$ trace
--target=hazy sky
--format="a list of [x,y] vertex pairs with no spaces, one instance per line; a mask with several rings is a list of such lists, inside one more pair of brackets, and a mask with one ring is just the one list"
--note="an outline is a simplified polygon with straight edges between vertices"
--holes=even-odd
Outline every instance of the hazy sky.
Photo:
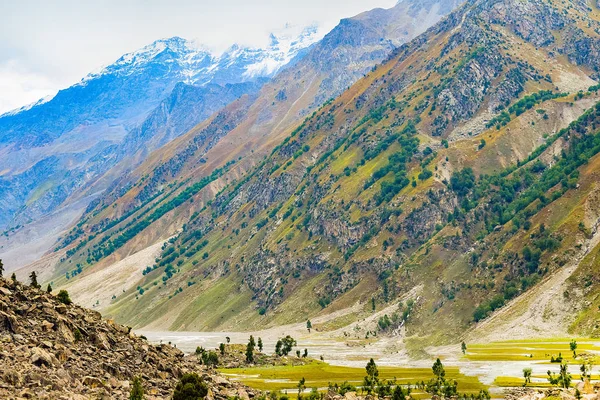
[[163,0],[25,0],[11,1],[0,1],[0,113],[30,103],[75,83],[90,72],[113,62],[123,54],[135,50],[160,38],[179,36],[201,42],[219,52],[233,43],[261,46],[268,42],[268,33],[282,28],[287,23],[304,26],[316,21],[327,32],[342,19],[376,7],[392,7],[398,0]]

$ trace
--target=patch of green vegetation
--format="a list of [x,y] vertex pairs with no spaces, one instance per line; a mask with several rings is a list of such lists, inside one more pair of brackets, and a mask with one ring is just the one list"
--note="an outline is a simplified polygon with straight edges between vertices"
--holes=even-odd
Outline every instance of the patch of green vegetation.
[[[472,361],[518,361],[545,362],[549,363],[552,358],[562,356],[562,358],[572,364],[577,364],[581,361],[572,355],[570,344],[573,339],[567,338],[553,338],[551,339],[543,339],[497,342],[482,344],[469,344],[465,357]],[[583,353],[594,354],[600,351],[600,347],[596,342],[591,339],[580,338],[582,339],[576,339],[578,352]]]
[[[235,369],[220,369],[219,371],[228,377],[238,380],[247,385],[254,388],[267,391],[287,391],[291,394],[296,391],[297,383],[301,378],[305,378],[305,384],[307,388],[326,388],[330,384],[347,382],[355,386],[362,386],[366,374],[364,368],[358,368],[329,365],[323,362],[314,361],[305,365],[292,366],[292,365],[269,367],[243,368]],[[395,380],[401,385],[415,384],[428,381],[435,376],[430,368],[379,367],[379,380]],[[446,379],[458,381],[458,389],[461,393],[474,394],[486,388],[476,377],[466,376],[460,372],[458,368],[446,367]]]
[[223,168],[216,169],[211,175],[203,178],[199,181],[186,188],[174,197],[169,200],[162,203],[144,218],[140,221],[137,221],[121,233],[115,239],[109,236],[105,236],[98,246],[95,246],[88,256],[88,262],[91,263],[99,260],[111,254],[126,243],[151,224],[161,218],[162,216],[183,204],[212,182],[224,174],[235,162],[231,161],[226,164]]
[[471,51],[468,55],[460,60],[455,69],[455,73],[466,66],[471,60],[475,59],[480,55],[486,52],[486,47],[484,46],[479,46]]
[[[510,387],[520,387],[524,386],[525,379],[517,377],[499,376],[494,381],[494,386],[507,388]],[[545,388],[552,387],[552,385],[547,381],[545,376],[543,377],[535,377],[544,379],[544,381],[535,380],[532,382],[527,384],[528,387]]]
[[419,141],[414,136],[417,132],[414,121],[409,121],[406,127],[397,135],[392,135],[389,137],[399,141],[402,150],[390,156],[388,164],[374,173],[370,180],[365,183],[364,189],[367,189],[379,180],[391,173],[393,173],[393,181],[382,181],[379,193],[375,195],[375,200],[378,206],[384,202],[388,202],[394,198],[402,189],[409,185],[410,181],[407,176],[407,165],[413,156],[417,152]]
[[[548,167],[538,160],[507,169],[496,175],[482,175],[476,180],[472,171],[467,169],[453,173],[450,183],[450,187],[460,199],[460,207],[447,217],[449,222],[460,220],[475,208],[479,214],[476,218],[485,222],[485,228],[480,231],[478,237],[482,238],[511,222],[517,231],[520,227],[528,231],[531,218],[539,211],[560,198],[571,189],[576,188],[579,177],[579,168],[586,164],[591,158],[600,152],[600,134],[591,131],[600,117],[600,102],[558,135],[570,134],[568,147],[554,165]],[[553,235],[542,225],[523,246],[520,256],[522,260],[522,279],[513,279],[499,288],[501,293],[496,293],[480,305],[474,312],[473,319],[479,321],[514,297],[534,284],[543,272],[540,268],[542,255],[546,252],[551,252],[560,247],[560,236]],[[478,265],[480,254],[475,252],[471,256],[471,264]],[[481,202],[487,203],[485,207],[478,207]]]
[[549,90],[543,90],[524,97],[516,102],[508,108],[508,111],[503,111],[497,116],[488,122],[486,126],[488,128],[496,126],[497,129],[508,124],[511,120],[511,115],[519,116],[526,111],[531,109],[537,105],[546,101],[567,96],[567,93],[556,93]]

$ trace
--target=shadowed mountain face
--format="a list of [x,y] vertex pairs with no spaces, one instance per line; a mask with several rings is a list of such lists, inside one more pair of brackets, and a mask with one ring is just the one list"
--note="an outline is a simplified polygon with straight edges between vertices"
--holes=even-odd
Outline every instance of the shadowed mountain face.
[[[357,39],[334,29],[300,61],[263,86],[255,99],[243,97],[158,151],[94,205],[60,245],[52,275],[57,283],[69,288],[83,304],[105,303],[104,311],[137,327],[183,330],[249,329],[305,321],[307,317],[331,315],[333,330],[362,319],[376,311],[390,314],[374,327],[384,334],[402,327],[409,350],[454,340],[477,322],[484,327],[488,317],[506,305],[511,314],[502,313],[504,335],[518,334],[511,318],[540,309],[531,319],[548,320],[560,333],[596,330],[598,286],[594,277],[600,243],[597,182],[600,165],[600,102],[597,67],[600,55],[600,11],[591,3],[576,0],[470,0],[417,38],[394,49],[381,64],[313,113],[310,104],[326,89],[335,94],[335,76],[317,65],[331,65],[325,54],[349,55]],[[549,281],[560,298],[538,295]],[[343,332],[363,340],[367,333],[359,327]],[[120,271],[126,275],[102,282],[108,271]],[[350,27],[362,33],[354,21],[343,21],[338,28]],[[578,279],[586,281],[586,289],[575,290]],[[380,50],[369,41],[370,54]],[[351,60],[367,60],[366,52]],[[360,61],[344,62],[359,69]],[[429,3],[399,3],[399,7]]]

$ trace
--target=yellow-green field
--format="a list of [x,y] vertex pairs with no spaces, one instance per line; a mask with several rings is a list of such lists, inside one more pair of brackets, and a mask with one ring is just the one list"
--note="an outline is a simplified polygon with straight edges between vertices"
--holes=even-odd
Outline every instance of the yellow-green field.
[[[576,356],[575,358],[570,348],[571,337],[554,339],[537,339],[500,342],[485,344],[473,344],[468,346],[468,351],[463,359],[475,362],[488,362],[493,366],[495,362],[499,366],[505,367],[511,363],[517,365],[515,362],[520,362],[522,368],[533,368],[532,381],[526,386],[542,388],[551,386],[547,379],[545,372],[549,370],[556,373],[560,364],[550,362],[551,358],[561,354],[564,361],[568,363],[574,382],[580,380],[579,368],[582,363],[589,362],[593,365],[597,365],[600,359],[600,346],[598,341],[593,339],[575,339],[577,343]],[[494,387],[504,388],[509,387],[519,387],[524,385],[524,378],[521,374],[517,376],[496,376],[493,383]],[[600,377],[595,370],[591,377],[592,381],[600,380]],[[516,368],[511,368],[517,372],[522,372]]]
[[582,356],[590,357],[595,360],[599,358],[600,352],[600,347],[597,342],[592,339],[576,339],[577,344],[577,348],[576,352],[578,357],[574,358],[570,348],[570,343],[571,339],[550,339],[548,340],[536,339],[525,340],[501,342],[482,344],[473,344],[468,346],[468,351],[465,357],[469,360],[474,361],[520,361],[545,362],[550,363],[551,357],[557,357],[560,353],[564,360],[570,363],[580,363]]
[[[315,361],[309,364],[297,366],[282,366],[230,369],[223,369],[219,371],[231,379],[238,380],[251,387],[267,391],[286,391],[291,395],[296,394],[296,385],[301,378],[306,378],[306,387],[321,389],[326,388],[331,384],[347,382],[355,386],[361,386],[365,375],[365,369],[340,366],[334,366],[321,362]],[[379,367],[379,378],[383,380],[395,380],[400,384],[409,384],[413,385],[417,382],[427,381],[433,377],[432,369],[425,368]],[[465,376],[455,367],[446,367],[446,379],[457,380],[460,393],[477,393],[482,389],[487,389],[476,377]],[[418,398],[428,396],[415,390],[413,394]]]
[[[523,368],[533,367],[532,382],[527,385],[533,387],[550,387],[545,372],[549,370],[557,372],[559,363],[550,363],[551,357],[556,357],[560,354],[569,365],[574,382],[579,380],[579,366],[585,359],[597,365],[600,360],[600,343],[592,339],[577,339],[577,355],[575,359],[569,345],[572,338],[520,340],[482,344],[469,344],[466,354],[453,361],[443,359],[446,370],[446,378],[458,381],[459,392],[468,394],[477,393],[482,389],[496,388],[496,392],[502,388],[523,386],[524,380],[521,374]],[[305,378],[307,389],[315,388],[323,390],[330,384],[347,382],[357,387],[361,387],[365,373],[364,368],[360,368],[330,365],[322,362],[315,361],[309,364],[300,366],[273,366],[250,368],[224,369],[220,371],[231,379],[238,380],[250,386],[261,390],[286,392],[293,397],[297,394],[296,385],[301,378]],[[430,368],[388,367],[379,367],[380,380],[395,380],[401,384],[414,384],[422,381],[426,382],[434,376]],[[491,367],[492,372],[478,376],[478,366]],[[428,394],[415,390],[412,396],[418,399],[428,398]],[[599,380],[600,376],[594,374],[591,380]],[[487,382],[491,383],[489,387],[481,381]],[[502,376],[503,372],[512,376]]]
[[[600,339],[576,338],[578,356],[574,358],[570,346],[571,338],[531,339],[486,343],[467,343],[466,355],[462,353],[460,344],[435,348],[420,346],[424,358],[413,362],[398,358],[397,352],[383,351],[391,343],[379,341],[386,339],[373,337],[360,346],[348,346],[351,340],[329,336],[325,338],[315,333],[298,338],[299,348],[307,348],[310,354],[322,354],[331,364],[313,359],[305,365],[292,365],[300,362],[292,356],[287,360],[277,360],[288,364],[273,366],[260,366],[249,368],[220,369],[221,373],[231,379],[236,380],[260,390],[287,392],[290,397],[296,397],[298,380],[306,378],[305,386],[308,391],[314,388],[323,391],[331,384],[340,384],[347,382],[360,390],[366,373],[365,367],[370,357],[376,355],[380,379],[414,387],[417,383],[429,381],[434,376],[431,367],[435,358],[439,357],[444,364],[447,379],[457,380],[459,393],[476,394],[482,389],[488,389],[492,397],[503,398],[505,388],[520,387],[524,385],[523,368],[533,369],[529,387],[549,387],[547,372],[559,373],[560,363],[550,363],[550,358],[561,353],[568,366],[573,385],[581,380],[580,366],[583,362],[592,364],[592,379],[594,383],[600,381]],[[176,343],[184,352],[192,353],[200,342],[206,348],[216,348],[226,334],[243,349],[247,333],[232,332],[220,334],[208,333],[193,337],[188,333],[161,335],[151,332],[143,332],[155,342],[166,341]],[[274,348],[276,336],[270,335],[266,331],[254,336],[260,336],[268,349]],[[431,395],[413,389],[413,397],[421,400]]]
[[[498,377],[494,382],[494,386],[503,387],[520,387],[524,385],[524,378],[508,377]],[[551,387],[550,383],[547,380],[543,382],[537,382],[535,381],[527,385],[529,387],[537,387],[535,388],[544,387]],[[537,376],[533,378],[544,378],[546,377]]]

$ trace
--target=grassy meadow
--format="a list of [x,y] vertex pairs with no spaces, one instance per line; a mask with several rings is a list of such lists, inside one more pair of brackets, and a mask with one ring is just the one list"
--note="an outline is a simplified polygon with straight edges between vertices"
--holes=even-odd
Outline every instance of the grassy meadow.
[[[341,384],[345,382],[357,387],[362,386],[364,377],[366,373],[364,368],[340,366],[335,366],[322,362],[314,361],[308,364],[295,366],[291,365],[228,369],[221,369],[220,372],[230,379],[237,380],[251,387],[267,391],[276,391],[287,392],[290,397],[297,396],[297,385],[300,378],[305,378],[307,391],[313,388],[324,390],[331,384]],[[380,380],[396,381],[398,384],[414,386],[417,382],[426,382],[434,376],[430,368],[384,367],[378,367]],[[472,377],[462,374],[457,367],[446,367],[446,379],[457,380],[460,393],[476,393],[486,388],[477,377]],[[429,395],[413,388],[413,398],[425,398]]]
[[[579,368],[583,362],[589,362],[593,365],[599,365],[600,343],[592,339],[575,339],[577,344],[576,358],[571,350],[571,338],[520,340],[479,344],[468,344],[466,354],[442,357],[446,372],[446,379],[457,381],[459,393],[476,394],[482,389],[490,390],[493,397],[500,396],[504,388],[523,386],[522,368],[533,367],[531,387],[550,387],[546,374],[547,370],[556,371],[560,364],[550,362],[552,357],[557,358],[560,354],[565,362],[569,364],[574,386],[580,379]],[[364,368],[331,365],[315,360],[305,365],[287,365],[224,369],[219,370],[227,377],[241,382],[255,388],[267,391],[280,391],[296,398],[298,381],[303,377],[306,381],[306,391],[315,388],[323,392],[331,384],[341,384],[346,382],[360,389],[366,372]],[[427,367],[399,367],[379,366],[379,380],[393,381],[403,385],[411,385],[413,389],[413,397],[418,399],[429,398],[430,395],[415,387],[416,383],[426,382],[433,377],[432,369]],[[600,380],[600,372],[592,367],[592,381]]]

